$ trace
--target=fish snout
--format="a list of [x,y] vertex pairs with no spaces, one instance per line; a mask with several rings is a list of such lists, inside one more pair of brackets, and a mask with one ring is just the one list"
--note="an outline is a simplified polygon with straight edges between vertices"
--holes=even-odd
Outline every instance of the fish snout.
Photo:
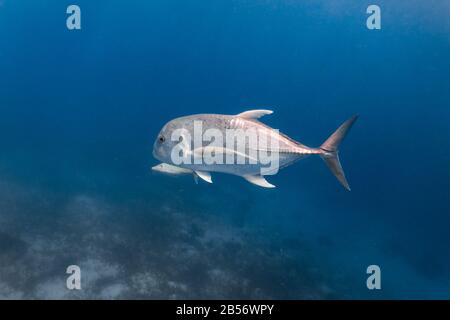
[[156,141],[153,146],[152,154],[155,159],[162,161],[161,158],[162,158],[162,154],[161,149],[162,149],[158,144]]
[[163,163],[172,163],[172,157],[171,159],[172,149],[172,145],[166,142],[167,143],[162,143],[157,140],[154,145],[153,148],[152,154],[154,158]]

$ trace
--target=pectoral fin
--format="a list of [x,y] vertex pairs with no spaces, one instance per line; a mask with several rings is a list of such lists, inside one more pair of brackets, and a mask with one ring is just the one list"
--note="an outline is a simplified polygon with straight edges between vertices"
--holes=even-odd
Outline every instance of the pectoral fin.
[[237,116],[241,118],[252,119],[257,119],[265,115],[268,115],[273,113],[273,111],[271,110],[260,109],[256,110],[251,110],[238,114]]
[[263,176],[257,175],[246,175],[242,177],[247,180],[249,182],[253,184],[257,185],[261,187],[268,188],[275,188],[276,186],[269,183]]
[[209,183],[212,183],[212,179],[210,173],[205,171],[195,171],[195,174],[202,179]]

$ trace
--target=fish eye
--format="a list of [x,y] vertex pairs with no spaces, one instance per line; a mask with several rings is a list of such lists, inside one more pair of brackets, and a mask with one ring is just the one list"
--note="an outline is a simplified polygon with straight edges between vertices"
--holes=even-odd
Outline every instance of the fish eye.
[[164,136],[160,136],[158,140],[159,140],[160,143],[163,143],[165,141],[165,137]]
[[183,140],[183,136],[180,136],[178,140],[180,142],[184,141]]

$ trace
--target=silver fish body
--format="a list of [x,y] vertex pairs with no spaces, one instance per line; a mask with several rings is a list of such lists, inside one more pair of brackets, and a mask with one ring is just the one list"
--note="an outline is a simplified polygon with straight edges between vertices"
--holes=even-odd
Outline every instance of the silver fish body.
[[[262,116],[273,112],[269,110],[251,110],[237,115],[203,114],[185,116],[169,121],[161,130],[154,144],[153,151],[154,157],[162,162],[209,175],[209,172],[221,172],[241,176],[253,183],[261,186],[272,187],[262,176],[276,173],[279,169],[287,166],[304,157],[316,154],[322,157],[344,187],[349,188],[337,155],[337,147],[356,119],[356,116],[348,120],[319,148],[311,148],[264,124],[257,119]],[[215,152],[223,152],[224,158],[233,152],[247,159],[246,163],[206,163],[202,162],[198,163],[173,163],[173,152],[175,147],[183,144],[186,151],[196,155],[201,154],[211,149]],[[237,135],[234,137],[240,139],[239,135],[248,132],[256,133],[256,138],[268,142],[262,146],[259,142],[255,144],[246,139],[244,151],[240,153],[230,149],[229,142],[226,138],[229,131]],[[260,157],[261,152],[277,157],[277,168],[273,172],[267,171],[264,175],[262,170],[267,167],[267,163],[263,163]],[[195,143],[192,137],[200,131],[202,138],[209,130],[221,135],[223,139],[222,143],[215,142],[215,147],[211,147],[212,139],[201,139]],[[184,132],[178,139],[173,139],[173,133]]]

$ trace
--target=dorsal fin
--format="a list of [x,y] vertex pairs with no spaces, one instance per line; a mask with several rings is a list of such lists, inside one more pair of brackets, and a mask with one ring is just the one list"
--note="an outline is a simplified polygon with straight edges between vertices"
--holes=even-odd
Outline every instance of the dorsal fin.
[[251,110],[243,112],[237,115],[239,117],[247,119],[257,119],[265,115],[268,115],[273,113],[274,112],[272,110],[260,109],[257,110]]

